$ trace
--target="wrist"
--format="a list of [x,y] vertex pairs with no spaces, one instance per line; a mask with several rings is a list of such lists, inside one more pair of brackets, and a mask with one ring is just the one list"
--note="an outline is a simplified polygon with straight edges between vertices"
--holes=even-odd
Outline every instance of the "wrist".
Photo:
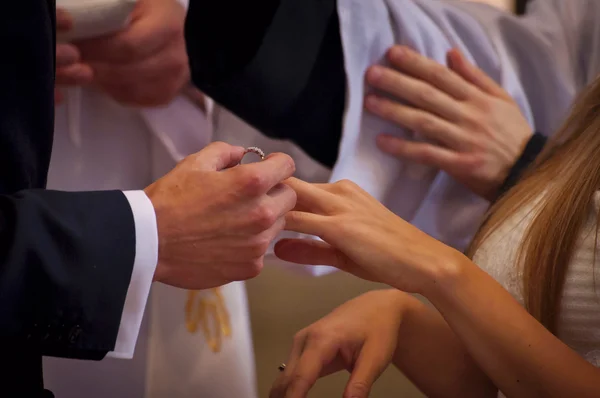
[[419,293],[433,303],[445,301],[452,296],[471,275],[472,267],[477,267],[464,254],[454,249],[450,249],[444,256],[437,256],[432,265],[428,269],[426,280]]

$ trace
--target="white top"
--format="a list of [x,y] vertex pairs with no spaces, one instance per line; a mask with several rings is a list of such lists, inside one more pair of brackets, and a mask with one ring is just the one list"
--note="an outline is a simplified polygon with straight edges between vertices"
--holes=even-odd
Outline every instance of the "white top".
[[[557,335],[566,344],[595,366],[600,367],[600,281],[597,267],[594,275],[594,254],[598,214],[600,210],[600,191],[596,191],[589,209],[589,213],[574,253],[573,259],[568,268],[560,308]],[[522,268],[516,264],[517,253],[524,234],[535,214],[530,205],[504,223],[484,241],[474,256],[474,262],[478,265],[496,280],[523,305],[524,301]]]

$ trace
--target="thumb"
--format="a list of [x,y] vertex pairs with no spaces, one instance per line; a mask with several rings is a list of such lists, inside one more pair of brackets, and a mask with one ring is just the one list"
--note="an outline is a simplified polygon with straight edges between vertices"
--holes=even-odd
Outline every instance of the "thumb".
[[220,171],[238,165],[242,159],[245,150],[243,147],[233,146],[223,142],[215,142],[210,144],[195,155],[194,159],[197,165],[202,169],[206,171]]
[[380,340],[372,338],[366,341],[353,368],[350,378],[346,386],[343,397],[346,398],[368,398],[370,392],[373,384],[380,376],[390,363],[393,352],[386,352],[386,345]]

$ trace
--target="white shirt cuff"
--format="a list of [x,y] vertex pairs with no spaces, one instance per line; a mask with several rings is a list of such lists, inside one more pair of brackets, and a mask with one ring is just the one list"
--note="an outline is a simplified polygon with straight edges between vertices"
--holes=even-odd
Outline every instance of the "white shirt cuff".
[[187,11],[189,4],[189,0],[178,0],[178,1]]
[[108,352],[107,357],[126,359],[133,359],[134,351],[150,290],[158,259],[158,236],[156,218],[152,203],[143,191],[125,191],[124,193],[131,207],[134,218],[136,241],[134,265],[121,319],[114,351]]

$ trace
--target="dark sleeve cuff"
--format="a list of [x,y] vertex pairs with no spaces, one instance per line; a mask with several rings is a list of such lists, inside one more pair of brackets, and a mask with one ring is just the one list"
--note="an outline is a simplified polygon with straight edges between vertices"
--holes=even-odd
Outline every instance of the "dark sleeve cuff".
[[541,134],[536,132],[532,136],[526,145],[524,150],[511,169],[507,177],[499,190],[499,196],[501,196],[517,184],[520,178],[523,174],[532,164],[543,149],[547,141],[547,137]]

